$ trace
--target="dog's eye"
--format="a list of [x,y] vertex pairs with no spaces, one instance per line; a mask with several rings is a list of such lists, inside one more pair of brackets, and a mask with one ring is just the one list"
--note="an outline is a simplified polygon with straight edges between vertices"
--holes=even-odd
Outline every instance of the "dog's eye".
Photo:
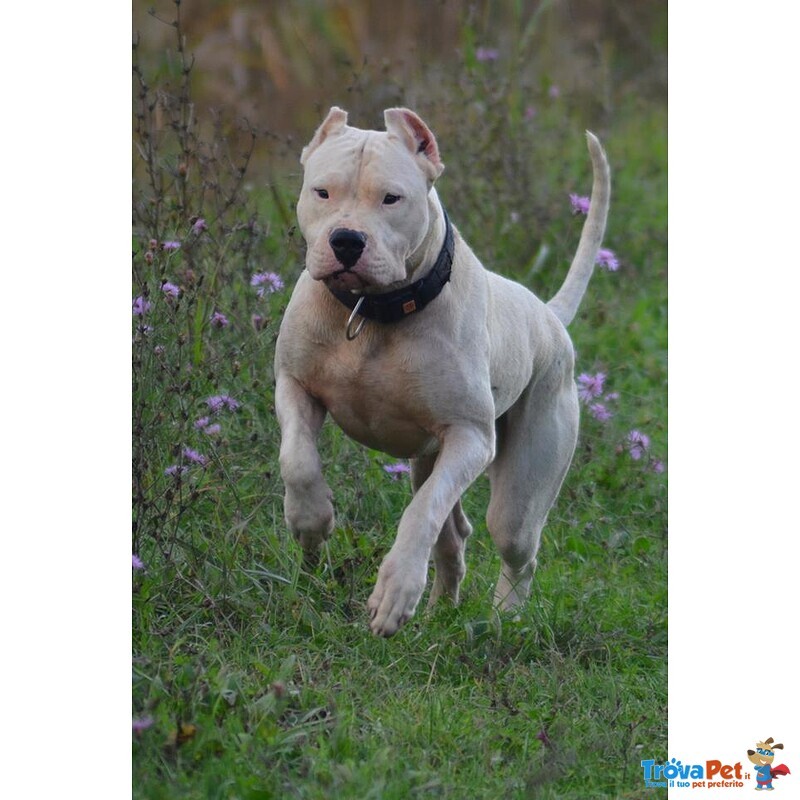
[[387,193],[383,199],[383,204],[388,205],[392,205],[398,202],[401,198],[400,196],[389,193]]
[[329,194],[327,190],[325,189],[319,188],[315,188],[313,191],[322,199],[329,199]]

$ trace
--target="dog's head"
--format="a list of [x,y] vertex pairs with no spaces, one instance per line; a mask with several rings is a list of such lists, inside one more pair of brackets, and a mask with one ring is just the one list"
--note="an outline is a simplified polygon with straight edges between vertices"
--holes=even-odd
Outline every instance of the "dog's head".
[[747,750],[748,759],[754,764],[758,766],[768,765],[773,763],[776,749],[783,749],[784,745],[781,743],[774,744],[774,739],[771,737],[763,742],[757,742],[757,751]]
[[347,125],[347,112],[334,106],[302,153],[304,180],[297,207],[299,225],[307,244],[306,266],[313,278],[325,281],[332,288],[366,293],[383,291],[407,279],[418,265],[420,251],[429,234],[431,209],[429,198],[434,181],[443,170],[435,138],[425,123],[413,112],[403,108],[388,109],[384,113],[386,130],[382,132],[361,130]]

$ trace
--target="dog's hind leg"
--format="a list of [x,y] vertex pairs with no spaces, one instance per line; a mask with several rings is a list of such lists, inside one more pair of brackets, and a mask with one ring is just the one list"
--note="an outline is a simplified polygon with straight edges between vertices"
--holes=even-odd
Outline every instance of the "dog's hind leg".
[[487,515],[487,527],[501,554],[502,565],[495,591],[494,604],[501,609],[514,608],[526,600],[529,593],[542,531],[549,511],[556,499],[572,458],[577,440],[579,413],[577,395],[572,374],[571,358],[569,364],[554,365],[549,374],[529,385],[518,400],[497,423],[497,456],[488,469],[491,488],[491,498]]
[[[454,507],[445,522],[433,549],[435,572],[434,582],[428,600],[428,608],[432,608],[441,596],[449,596],[455,605],[459,600],[459,588],[466,571],[464,556],[466,540],[472,532],[472,527],[464,513],[459,500]],[[419,489],[431,473],[435,460],[435,455],[415,459],[412,463],[412,486],[415,493]]]

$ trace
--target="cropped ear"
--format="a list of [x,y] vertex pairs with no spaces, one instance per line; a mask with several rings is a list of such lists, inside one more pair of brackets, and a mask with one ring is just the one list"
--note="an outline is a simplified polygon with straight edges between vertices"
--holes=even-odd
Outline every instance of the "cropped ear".
[[310,143],[303,149],[300,160],[304,166],[311,153],[321,145],[325,140],[331,136],[341,132],[345,126],[348,118],[347,112],[338,107],[332,106],[323,122],[317,129]]
[[384,118],[387,132],[404,143],[415,157],[419,157],[422,166],[432,183],[444,170],[444,165],[441,161],[435,137],[428,127],[418,115],[406,108],[392,108],[384,111]]

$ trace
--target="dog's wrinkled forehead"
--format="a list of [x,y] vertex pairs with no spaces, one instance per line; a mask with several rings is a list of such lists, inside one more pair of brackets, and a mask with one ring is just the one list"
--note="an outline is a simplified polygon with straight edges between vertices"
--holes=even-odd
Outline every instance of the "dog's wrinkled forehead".
[[348,128],[340,135],[330,138],[316,148],[305,160],[306,178],[314,183],[314,188],[329,188],[346,187],[355,195],[362,187],[371,186],[377,191],[392,191],[403,194],[415,190],[426,193],[428,188],[425,173],[418,168],[412,155],[404,148],[398,146],[387,133]]
[[333,165],[337,164],[342,165],[359,164],[370,161],[377,156],[382,157],[382,152],[387,150],[387,134],[382,132],[363,130],[346,126],[334,136],[328,137],[313,147],[310,145],[304,149],[304,155],[302,161],[307,171],[311,169],[316,171],[328,164]]

